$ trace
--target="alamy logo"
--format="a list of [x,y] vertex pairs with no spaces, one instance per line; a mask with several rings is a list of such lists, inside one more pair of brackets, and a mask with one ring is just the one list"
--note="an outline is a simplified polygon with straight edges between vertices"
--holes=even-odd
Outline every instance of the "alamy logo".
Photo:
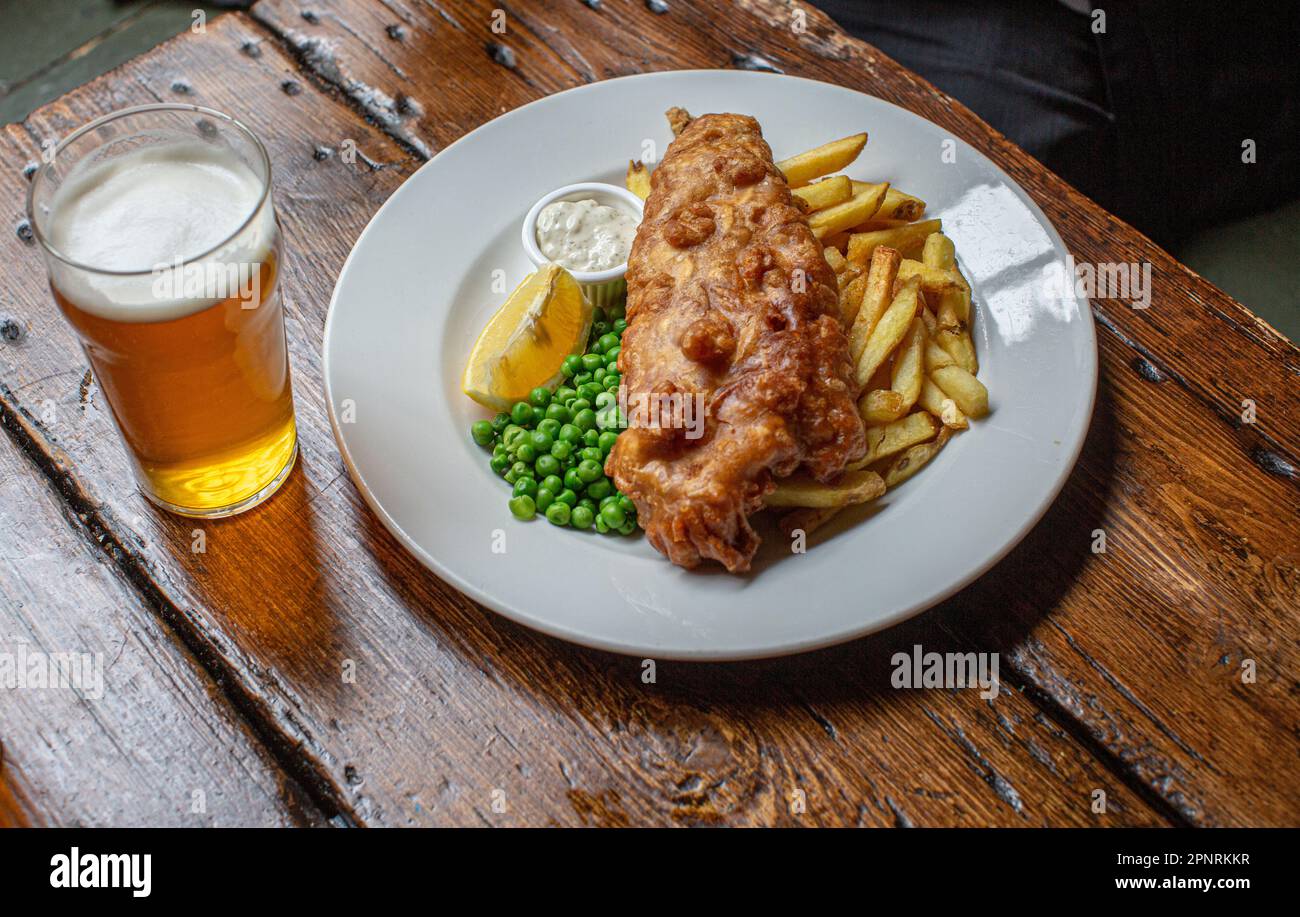
[[50,885],[55,888],[130,888],[134,897],[148,897],[151,892],[151,854],[81,854],[78,847],[72,847],[69,854],[58,854],[52,857],[50,863],[53,868],[50,877]]
[[915,644],[911,653],[898,652],[890,659],[894,669],[891,679],[892,686],[900,689],[980,687],[980,697],[988,700],[996,699],[999,692],[999,653],[952,653],[924,652],[921,644]]
[[28,650],[25,644],[19,642],[16,652],[0,652],[0,689],[8,690],[23,689],[74,689],[88,700],[99,700],[103,695],[104,653],[48,653]]
[[238,299],[243,309],[254,309],[260,305],[262,267],[261,263],[235,262],[186,262],[177,257],[172,263],[160,262],[153,267],[152,294],[160,300],[201,299],[219,300]]
[[1043,276],[1043,293],[1053,301],[1069,300],[1071,293],[1082,299],[1105,299],[1130,302],[1132,309],[1144,310],[1150,307],[1152,292],[1152,271],[1150,262],[1132,263],[1097,263],[1077,262],[1071,254],[1063,262],[1053,262]]

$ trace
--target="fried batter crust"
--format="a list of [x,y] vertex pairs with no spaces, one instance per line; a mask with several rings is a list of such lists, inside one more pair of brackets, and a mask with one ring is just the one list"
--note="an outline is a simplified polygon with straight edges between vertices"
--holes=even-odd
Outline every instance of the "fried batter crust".
[[[690,568],[712,558],[733,572],[747,570],[760,541],[748,521],[778,478],[803,468],[820,481],[829,481],[866,450],[845,334],[838,313],[836,279],[752,117],[712,113],[689,121],[657,167],[628,265],[628,322],[619,359],[631,421],[607,460],[607,472],[638,507],[638,518],[651,543],[674,563]],[[704,408],[703,436],[691,438],[687,429],[658,427],[635,406],[662,403],[664,395],[690,398]]]

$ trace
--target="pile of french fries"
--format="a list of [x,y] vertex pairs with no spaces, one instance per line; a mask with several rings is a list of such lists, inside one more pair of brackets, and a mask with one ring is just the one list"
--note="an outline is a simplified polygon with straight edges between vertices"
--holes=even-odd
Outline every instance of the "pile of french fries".
[[[821,146],[778,163],[838,279],[840,314],[847,332],[857,385],[862,392],[858,405],[867,430],[867,452],[833,484],[822,484],[799,475],[780,480],[765,505],[787,510],[780,523],[784,533],[811,532],[846,507],[872,501],[910,478],[935,456],[954,434],[989,412],[988,391],[977,378],[978,362],[970,332],[972,303],[970,287],[956,263],[954,243],[943,234],[940,219],[924,219],[926,202],[883,182],[859,182],[839,173],[859,156],[868,140],[862,132]],[[626,187],[644,199],[650,192],[650,174],[642,163],[629,163]]]

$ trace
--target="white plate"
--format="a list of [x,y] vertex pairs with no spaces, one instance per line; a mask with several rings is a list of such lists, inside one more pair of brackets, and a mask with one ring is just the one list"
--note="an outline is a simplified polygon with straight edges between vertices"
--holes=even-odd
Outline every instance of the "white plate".
[[[1045,295],[1044,279],[1064,265],[1066,246],[1039,209],[1011,179],[974,149],[912,113],[856,91],[797,78],[748,72],[690,71],[642,75],[595,83],[543,99],[504,115],[463,137],[419,170],[383,206],[360,237],[340,275],[328,316],[324,344],[324,370],[331,420],[344,459],[359,490],[387,528],[426,566],[484,605],[535,629],[581,644],[654,658],[738,659],[802,652],[879,630],[938,603],[989,569],[1039,520],[1062,486],[1081,450],[1097,383],[1094,327],[1086,301]],[[777,158],[862,129],[871,135],[864,155],[847,170],[855,178],[890,181],[924,199],[956,244],[961,266],[973,283],[977,313],[974,334],[993,413],[955,438],[929,466],[869,511],[860,510],[812,535],[807,553],[797,556],[770,526],[752,575],[736,577],[717,570],[687,572],[670,564],[642,538],[609,537],[512,519],[507,509],[508,487],[488,469],[487,456],[468,436],[468,426],[486,413],[459,392],[458,381],[472,341],[505,295],[493,290],[494,272],[502,270],[507,291],[531,268],[519,243],[519,224],[531,204],[550,189],[586,179],[620,183],[627,163],[653,141],[661,155],[671,136],[662,112],[675,104],[695,113],[730,111],[756,115]]]

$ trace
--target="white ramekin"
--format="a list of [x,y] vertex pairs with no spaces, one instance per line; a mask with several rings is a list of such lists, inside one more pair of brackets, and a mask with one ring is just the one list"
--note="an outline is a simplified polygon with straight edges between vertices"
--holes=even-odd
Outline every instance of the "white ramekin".
[[[623,187],[599,182],[585,182],[565,186],[549,193],[536,202],[528,212],[522,225],[522,244],[530,260],[539,268],[551,262],[541,251],[536,238],[536,223],[541,210],[555,201],[574,201],[592,199],[603,205],[616,207],[629,212],[640,222],[643,211],[643,202],[638,196]],[[624,295],[626,288],[626,263],[604,271],[587,271],[569,270],[590,303],[596,308],[606,308]]]

